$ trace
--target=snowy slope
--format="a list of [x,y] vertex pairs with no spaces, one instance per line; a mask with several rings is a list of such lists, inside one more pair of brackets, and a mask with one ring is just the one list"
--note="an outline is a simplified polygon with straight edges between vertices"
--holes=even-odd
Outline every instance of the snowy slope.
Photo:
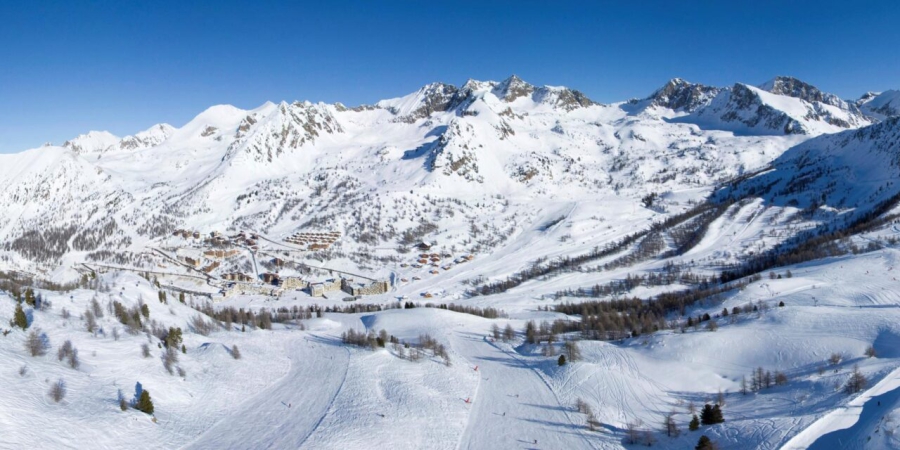
[[[686,280],[621,288],[610,295],[585,294],[634,277],[686,272],[712,279],[813,229],[834,230],[870,211],[895,212],[900,121],[871,112],[890,104],[884,94],[851,104],[793,78],[780,77],[759,87],[739,84],[723,89],[674,79],[644,99],[604,105],[571,88],[532,85],[515,76],[499,82],[470,80],[460,87],[435,82],[405,96],[356,107],[308,102],[267,103],[249,111],[226,105],[213,106],[179,128],[163,124],[124,138],[94,131],[65,143],[0,157],[0,282],[18,273],[66,284],[97,275],[93,290],[70,285],[39,291],[54,303],[47,311],[25,307],[32,325],[45,332],[53,348],[48,356],[30,357],[23,348],[26,332],[16,328],[0,338],[0,359],[11,361],[0,375],[0,448],[43,442],[46,448],[73,448],[91,440],[99,448],[625,448],[629,424],[667,448],[691,448],[703,432],[727,448],[823,448],[893,430],[895,421],[880,417],[868,398],[897,410],[895,374],[899,368],[896,281],[898,226],[890,220],[837,242],[855,253],[767,270],[763,278],[665,315],[672,327],[613,341],[579,341],[584,358],[559,367],[560,340],[548,348],[526,343],[521,333],[527,321],[583,321],[552,310],[562,304],[644,297],[698,286]],[[389,292],[351,301],[343,291],[316,298],[302,290],[221,296],[225,274],[238,272],[254,278],[269,270],[318,282],[339,275],[391,281]],[[84,313],[95,295],[101,303],[148,304],[150,322],[184,328],[186,349],[178,363],[186,375],[169,374],[162,366],[159,339],[150,333],[130,334],[108,311],[97,334],[85,332]],[[233,327],[203,335],[191,322],[206,299],[200,293],[212,295],[217,309],[332,308],[369,305],[370,311],[313,313],[311,318],[277,322],[271,330]],[[350,330],[388,333],[414,346],[426,332],[447,348],[450,364],[433,354],[412,362],[394,345],[368,350],[340,343],[341,333]],[[723,390],[726,423],[687,433],[688,405],[711,402]],[[788,374],[788,384],[740,395],[740,379],[759,366]],[[118,389],[130,398],[138,381],[154,394],[156,423],[140,412],[118,410]],[[216,244],[173,236],[174,230],[258,234],[257,243]],[[297,232],[338,234],[331,247],[319,251],[283,240]],[[480,296],[479,289],[561,261],[579,261]],[[871,382],[860,396],[838,392],[856,363]],[[427,303],[498,309],[504,313],[496,319],[423,306]],[[53,353],[67,338],[80,350],[82,367],[72,370]],[[682,436],[669,438],[659,431],[664,414],[674,411]],[[61,404],[48,399],[49,384],[63,377],[70,393]],[[10,292],[0,294],[0,325],[10,322],[15,304]],[[719,331],[687,326],[686,319],[707,313]],[[579,398],[594,410],[596,432],[573,406]],[[646,233],[604,256],[579,259],[637,234]],[[517,332],[512,340],[493,339],[490,327],[509,325]],[[236,251],[228,258],[201,256],[212,247]],[[833,351],[845,355],[841,363],[820,372]],[[872,437],[884,448],[900,448],[891,436]],[[750,310],[731,318],[720,311],[749,305]],[[185,268],[185,257],[203,259],[199,268]],[[187,305],[174,301],[179,289],[189,291]],[[168,305],[156,301],[159,290],[169,292]],[[870,344],[879,352],[875,359],[862,356]],[[420,308],[376,310],[416,302]],[[239,345],[243,358],[233,359],[231,345]],[[141,356],[142,343],[150,344],[151,358]],[[21,426],[44,420],[49,428]],[[420,242],[434,243],[424,257]],[[680,218],[708,206],[706,214]],[[557,338],[580,338],[578,331]]]
[[879,94],[868,95],[859,100],[858,104],[861,110],[865,113],[882,120],[886,118],[900,115],[900,91],[896,90],[889,90]]

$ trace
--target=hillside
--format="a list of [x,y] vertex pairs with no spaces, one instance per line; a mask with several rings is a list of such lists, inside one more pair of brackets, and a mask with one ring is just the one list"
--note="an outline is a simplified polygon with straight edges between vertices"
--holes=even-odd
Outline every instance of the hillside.
[[[724,448],[824,448],[872,440],[882,448],[900,448],[895,438],[900,362],[895,267],[898,261],[900,120],[890,109],[890,91],[846,101],[795,78],[781,76],[760,85],[706,86],[675,78],[644,98],[603,105],[568,87],[535,86],[513,75],[501,82],[469,80],[461,86],[433,82],[408,95],[359,106],[304,102],[267,103],[249,111],[226,105],[210,107],[179,128],[164,123],[126,137],[93,131],[65,142],[0,157],[0,358],[8,362],[0,378],[0,447],[75,448],[90,442],[97,448],[627,448],[650,444],[664,448],[692,448],[704,434]],[[687,430],[695,409],[718,402],[726,421]],[[156,409],[149,415],[136,409],[142,388],[150,392]],[[58,402],[51,395],[61,379],[66,392]],[[847,387],[855,371],[867,381]]]

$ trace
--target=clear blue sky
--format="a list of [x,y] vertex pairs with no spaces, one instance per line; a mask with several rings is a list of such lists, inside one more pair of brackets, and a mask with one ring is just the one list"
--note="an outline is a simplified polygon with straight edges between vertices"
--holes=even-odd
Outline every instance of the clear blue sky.
[[645,96],[672,77],[721,86],[742,82],[758,84],[778,74],[793,75],[846,98],[856,98],[867,90],[900,89],[900,2],[893,0],[840,2],[818,1],[617,1],[613,2],[517,1],[318,1],[314,2],[234,1],[32,1],[0,1],[0,152],[19,151],[49,141],[57,143],[93,128],[125,136],[163,121],[179,127],[210,105],[226,103],[249,109],[269,100],[306,100],[358,104],[403,95],[433,80],[460,85],[468,78],[500,80],[513,73],[534,84],[566,85],[580,90],[599,102],[610,102]]

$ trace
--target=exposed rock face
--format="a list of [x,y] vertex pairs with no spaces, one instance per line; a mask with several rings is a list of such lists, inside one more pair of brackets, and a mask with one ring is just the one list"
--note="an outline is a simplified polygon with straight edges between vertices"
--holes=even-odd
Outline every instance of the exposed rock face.
[[158,145],[165,141],[173,133],[174,129],[171,125],[165,124],[158,124],[143,132],[135,134],[134,136],[127,136],[119,142],[118,148],[122,150],[134,150],[153,147]]
[[727,110],[720,118],[725,122],[738,122],[749,128],[756,128],[761,125],[770,130],[780,130],[785,134],[808,134],[807,130],[799,121],[763,102],[758,94],[745,85],[737,83],[731,89]]
[[472,125],[464,122],[464,120],[455,119],[450,122],[447,129],[441,136],[431,155],[429,165],[430,171],[439,171],[448,176],[456,175],[468,181],[475,181],[481,183],[485,180],[479,171],[477,150],[482,145],[475,143],[477,139]]
[[894,90],[889,90],[882,93],[868,93],[861,98],[856,103],[864,113],[879,119],[884,119],[897,116],[900,116],[900,91]]
[[720,92],[720,88],[691,83],[679,78],[674,78],[661,88],[652,94],[648,99],[655,106],[671,109],[675,111],[680,111],[691,112],[706,104]]
[[513,75],[497,85],[492,89],[492,93],[499,98],[507,102],[512,102],[519,98],[531,96],[535,90],[534,86],[525,82],[516,75]]
[[412,123],[419,119],[430,117],[431,113],[448,111],[453,104],[452,102],[458,90],[455,86],[442,83],[432,83],[420,89],[421,101],[419,106],[408,114],[398,118],[397,121],[401,121],[407,123]]
[[758,87],[764,90],[779,95],[783,95],[801,99],[811,103],[814,102],[819,102],[846,109],[847,103],[833,94],[825,93],[812,85],[792,77],[783,76],[779,76]]
[[241,150],[257,161],[271,161],[276,157],[301,147],[305,144],[314,142],[321,133],[333,134],[342,133],[343,129],[331,113],[327,105],[307,102],[297,102],[290,104],[283,102],[270,109],[256,112],[245,117],[238,127],[227,155],[235,155]]

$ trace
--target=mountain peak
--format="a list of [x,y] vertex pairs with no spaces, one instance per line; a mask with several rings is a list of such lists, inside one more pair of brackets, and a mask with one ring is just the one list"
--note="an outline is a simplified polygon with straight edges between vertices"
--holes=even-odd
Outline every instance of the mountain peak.
[[497,97],[507,102],[512,102],[519,98],[529,96],[535,91],[535,87],[513,74],[505,80],[499,83],[492,89],[492,93]]
[[879,93],[868,93],[855,103],[866,114],[881,120],[892,117],[900,116],[900,91],[896,90],[889,90]]
[[67,148],[77,153],[83,154],[86,153],[101,152],[118,143],[120,138],[107,131],[89,131],[88,133],[80,135],[64,143],[63,147]]
[[122,150],[133,150],[152,147],[156,146],[168,139],[176,129],[172,126],[162,122],[132,136],[127,136],[121,139],[117,147]]
[[691,83],[681,78],[673,78],[660,88],[648,97],[652,105],[670,109],[676,111],[683,111],[690,112],[706,104],[720,92],[720,88]]
[[774,94],[787,96],[801,99],[810,102],[818,102],[838,107],[845,110],[849,109],[848,103],[842,100],[834,94],[827,93],[810,84],[791,76],[776,76],[776,77],[758,86],[761,89]]

